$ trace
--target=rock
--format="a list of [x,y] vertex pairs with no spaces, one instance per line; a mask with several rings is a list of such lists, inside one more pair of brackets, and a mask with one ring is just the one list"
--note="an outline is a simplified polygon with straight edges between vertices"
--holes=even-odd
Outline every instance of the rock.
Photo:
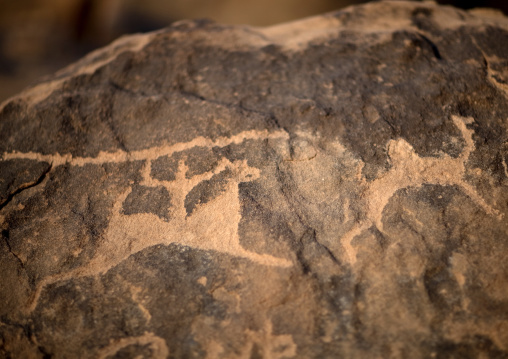
[[467,12],[429,2],[386,1],[369,4],[270,28],[219,25],[205,22],[181,22],[159,32],[124,37],[2,104],[0,115],[0,228],[0,354],[4,357],[107,358],[136,357],[207,358],[508,357],[508,71],[508,19],[488,12]]

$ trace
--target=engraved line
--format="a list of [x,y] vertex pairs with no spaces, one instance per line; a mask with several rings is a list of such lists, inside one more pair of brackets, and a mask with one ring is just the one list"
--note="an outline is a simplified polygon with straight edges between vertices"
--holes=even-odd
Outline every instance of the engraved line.
[[123,338],[118,340],[113,341],[106,347],[102,349],[96,354],[99,359],[104,359],[115,355],[122,349],[128,346],[137,344],[143,346],[148,344],[152,352],[152,358],[157,359],[166,359],[169,355],[169,350],[165,340],[159,337],[152,333],[146,332],[142,336],[134,337]]
[[3,153],[2,160],[23,159],[36,160],[42,162],[52,163],[54,167],[60,166],[66,164],[77,166],[83,166],[89,164],[119,163],[123,162],[139,160],[153,160],[163,156],[169,156],[177,152],[181,152],[196,147],[224,147],[233,144],[239,144],[247,140],[270,139],[289,139],[289,135],[284,131],[279,130],[271,132],[267,130],[252,130],[242,132],[230,137],[220,137],[214,140],[199,136],[188,142],[184,142],[171,145],[166,145],[153,147],[146,149],[128,152],[121,150],[110,152],[100,151],[97,157],[74,157],[70,154],[59,155],[58,153],[50,155],[46,155],[35,152],[27,152],[25,153],[16,151]]

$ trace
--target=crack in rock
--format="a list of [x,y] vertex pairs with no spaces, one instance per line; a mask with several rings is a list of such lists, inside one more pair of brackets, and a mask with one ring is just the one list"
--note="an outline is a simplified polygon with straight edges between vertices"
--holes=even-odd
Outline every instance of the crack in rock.
[[21,193],[26,190],[37,186],[42,183],[52,168],[52,164],[50,164],[47,169],[43,171],[43,172],[35,181],[26,183],[22,185],[14,191],[10,193],[6,199],[1,203],[0,204],[0,211],[8,205],[15,197]]
[[7,230],[3,230],[2,233],[2,238],[3,238],[8,250],[15,258],[19,263],[22,269],[25,269],[25,265],[24,263],[18,255],[13,251],[9,241],[9,237],[8,232]]

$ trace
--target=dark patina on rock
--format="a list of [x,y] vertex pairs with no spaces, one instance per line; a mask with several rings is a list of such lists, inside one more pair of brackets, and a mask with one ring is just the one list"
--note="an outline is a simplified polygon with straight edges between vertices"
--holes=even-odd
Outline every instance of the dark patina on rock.
[[426,2],[386,1],[360,6],[288,24],[265,28],[219,25],[207,22],[181,22],[155,33],[124,37],[2,104],[0,111],[0,356],[8,358],[338,358],[376,357],[391,358],[507,358],[508,354],[508,18],[488,11],[463,11]]

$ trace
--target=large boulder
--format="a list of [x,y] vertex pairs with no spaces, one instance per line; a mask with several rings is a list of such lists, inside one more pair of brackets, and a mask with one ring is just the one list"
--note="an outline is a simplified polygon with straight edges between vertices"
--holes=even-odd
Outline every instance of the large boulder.
[[207,358],[508,357],[508,19],[489,10],[463,11],[426,2],[387,1],[349,8],[338,12],[268,28],[219,25],[207,22],[180,22],[159,32],[122,38],[2,104],[0,114],[0,356],[16,358],[139,358]]

